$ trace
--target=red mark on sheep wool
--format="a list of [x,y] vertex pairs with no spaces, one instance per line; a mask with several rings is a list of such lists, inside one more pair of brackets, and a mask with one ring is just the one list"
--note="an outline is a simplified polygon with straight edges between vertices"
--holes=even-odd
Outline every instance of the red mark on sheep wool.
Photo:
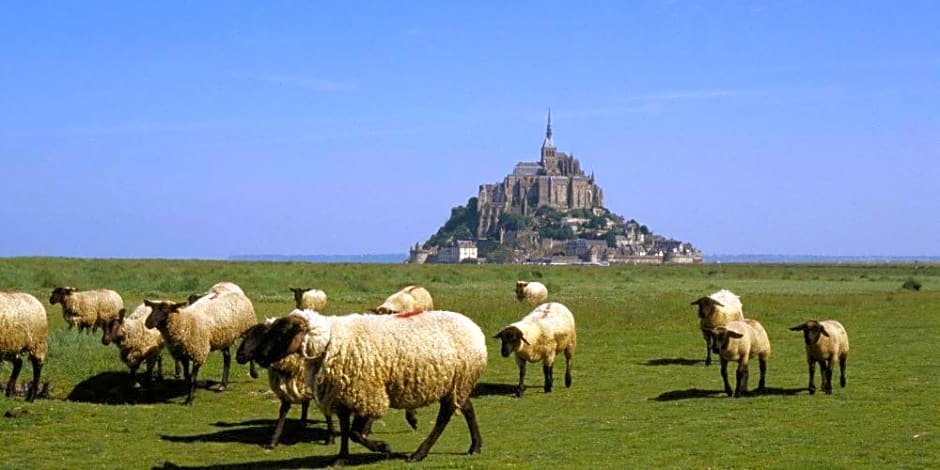
[[420,314],[424,312],[418,310],[414,311],[401,313],[394,315],[398,318],[407,318],[415,316]]

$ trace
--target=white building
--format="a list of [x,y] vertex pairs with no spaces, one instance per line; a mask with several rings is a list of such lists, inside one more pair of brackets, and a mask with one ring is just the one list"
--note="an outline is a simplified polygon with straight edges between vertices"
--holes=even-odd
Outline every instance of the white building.
[[478,259],[478,249],[474,240],[458,240],[440,250],[435,260],[438,263],[459,263],[466,259]]

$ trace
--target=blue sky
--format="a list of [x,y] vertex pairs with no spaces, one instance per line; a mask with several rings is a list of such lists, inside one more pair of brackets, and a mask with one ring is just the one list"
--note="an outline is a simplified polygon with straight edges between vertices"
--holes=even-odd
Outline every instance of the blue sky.
[[646,224],[658,233],[693,243],[707,253],[940,256],[940,2],[688,1],[621,2],[219,2],[18,2],[0,6],[0,220],[0,256],[160,257],[221,258],[237,254],[336,254],[400,252],[427,238],[484,183],[499,182],[518,161],[537,161],[548,108],[552,108],[554,142],[596,174],[610,210]]

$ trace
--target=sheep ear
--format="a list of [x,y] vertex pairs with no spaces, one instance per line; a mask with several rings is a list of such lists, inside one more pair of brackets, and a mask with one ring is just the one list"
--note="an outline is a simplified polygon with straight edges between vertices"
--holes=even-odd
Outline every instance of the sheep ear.
[[819,325],[819,330],[824,336],[828,337],[830,336],[828,333],[822,325]]
[[690,305],[700,305],[705,301],[706,297],[702,297],[690,303]]
[[806,324],[805,322],[801,324],[796,326],[790,327],[789,330],[793,331],[797,331],[806,330]]
[[743,334],[736,332],[732,330],[727,330],[727,333],[729,337],[736,338],[742,338],[743,336]]
[[156,304],[154,301],[146,299],[145,298],[143,302],[145,306],[150,308],[154,308]]
[[523,335],[520,335],[520,337],[521,341],[528,345],[530,345],[530,344]]

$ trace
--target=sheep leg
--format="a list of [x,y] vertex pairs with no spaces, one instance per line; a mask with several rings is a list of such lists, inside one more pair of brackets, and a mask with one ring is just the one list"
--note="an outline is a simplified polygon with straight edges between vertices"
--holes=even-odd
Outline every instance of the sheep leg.
[[565,350],[566,365],[565,376],[565,384],[566,388],[570,388],[572,383],[571,368],[571,363],[572,355],[570,348]]
[[231,361],[230,348],[226,348],[222,350],[223,358],[223,369],[222,380],[221,384],[218,389],[219,392],[223,391],[226,389],[229,379],[230,365]]
[[15,390],[15,386],[17,378],[21,370],[23,362],[21,357],[17,356],[12,357],[13,367],[12,372],[6,388],[6,396],[10,397],[14,394]]
[[846,359],[847,358],[843,357],[839,359],[840,373],[840,387],[844,388],[846,385],[846,378],[845,374],[846,364]]
[[471,445],[467,455],[476,455],[481,453],[482,440],[472,404],[468,397],[461,408],[461,411],[466,420],[469,430],[471,438]]
[[834,366],[834,362],[831,358],[824,362],[822,366],[822,373],[824,374],[823,385],[823,389],[826,394],[832,394],[832,374]]
[[306,427],[308,419],[309,404],[310,404],[309,400],[303,400],[301,403],[301,416],[300,425],[301,429],[307,428]]
[[765,378],[767,366],[767,359],[763,358],[759,358],[759,364],[760,376],[758,388],[758,391],[763,391],[765,388]]
[[739,363],[736,373],[736,386],[734,392],[734,398],[739,398],[742,394],[747,392],[747,385],[748,375],[747,364]]
[[353,441],[362,445],[371,451],[387,454],[391,453],[390,449],[387,443],[383,441],[369,439],[364,435],[363,431],[367,423],[371,424],[373,418],[356,415],[353,420],[350,432],[350,437]]
[[30,361],[32,366],[33,372],[33,378],[32,387],[27,396],[26,401],[31,402],[36,398],[39,392],[41,372],[43,365],[41,361],[38,358],[30,356]]
[[272,449],[277,445],[282,432],[287,413],[288,413],[291,407],[291,403],[286,400],[281,400],[279,410],[279,414],[271,440],[267,447],[267,448]]
[[259,376],[258,370],[257,372],[255,361],[251,360],[253,361],[249,361],[249,373],[251,378],[256,380]]
[[349,454],[349,441],[351,424],[350,419],[351,411],[345,407],[341,407],[337,412],[339,422],[341,439],[340,450],[337,456],[333,460],[331,464],[333,466],[341,466],[345,465],[345,461]]
[[815,381],[815,360],[809,358],[808,362],[809,380],[808,389],[810,395],[815,394],[816,390]]
[[194,362],[192,365],[192,370],[189,376],[190,387],[187,399],[184,403],[186,405],[192,405],[194,399],[196,386],[196,382],[200,365]]
[[423,460],[442,433],[452,416],[456,410],[456,406],[453,394],[448,394],[440,400],[440,406],[438,415],[434,427],[429,435],[421,444],[418,448],[408,459],[409,462],[415,462]]
[[722,380],[723,378],[724,390],[728,396],[732,396],[733,392],[729,382],[727,370],[728,361],[721,357],[720,361],[721,371],[720,369]]
[[162,354],[157,354],[155,359],[156,369],[156,374],[155,378],[156,378],[162,381],[163,379],[163,373]]
[[711,360],[712,342],[713,344],[712,336],[710,332],[703,331],[703,336],[705,340],[706,344],[706,352],[705,365],[708,366],[711,364]]
[[520,399],[523,395],[525,389],[524,384],[526,364],[524,360],[516,356],[516,361],[518,366],[519,372],[519,377],[518,384],[516,392],[516,397]]
[[331,414],[325,414],[325,418],[327,430],[327,436],[324,441],[324,445],[330,445],[335,443],[335,430],[333,420]]
[[139,388],[139,380],[137,375],[137,371],[140,365],[136,365],[132,367],[131,366],[129,371],[130,379],[130,386],[131,390]]
[[553,384],[553,365],[549,365],[543,364],[544,386],[544,392],[549,394],[552,390]]
[[412,409],[407,409],[405,412],[405,416],[406,420],[410,426],[413,430],[417,430],[418,421],[417,416],[416,410]]

